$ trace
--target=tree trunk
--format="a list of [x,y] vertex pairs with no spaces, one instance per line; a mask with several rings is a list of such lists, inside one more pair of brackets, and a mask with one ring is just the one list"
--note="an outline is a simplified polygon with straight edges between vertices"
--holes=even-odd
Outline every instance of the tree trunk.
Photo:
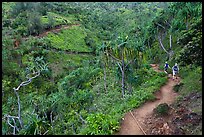
[[174,53],[172,49],[172,36],[170,34],[170,50],[169,55],[169,59],[170,61]]
[[105,93],[107,93],[106,80],[106,66],[104,62],[104,85]]
[[124,70],[125,72],[125,66],[124,61],[123,50],[122,53],[122,95],[124,99],[125,87],[124,81],[125,75]]
[[170,61],[174,53],[172,49],[169,53],[169,59]]
[[17,57],[17,62],[20,68],[21,66],[22,68],[23,63],[22,62],[22,55],[19,54]]
[[132,94],[132,85],[130,85],[132,84],[128,85],[129,94]]
[[188,15],[186,18],[186,30],[188,30]]
[[160,37],[158,35],[158,37],[160,44],[160,45],[164,51],[168,54],[169,54],[167,50],[165,49],[163,45]]
[[171,44],[172,40],[172,36],[170,34],[170,51],[172,48],[172,42]]

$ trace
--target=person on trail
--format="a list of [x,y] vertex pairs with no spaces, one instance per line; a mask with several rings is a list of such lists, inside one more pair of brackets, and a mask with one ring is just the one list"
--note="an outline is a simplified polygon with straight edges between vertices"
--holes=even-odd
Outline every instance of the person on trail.
[[[176,76],[177,73],[178,75],[179,69],[179,68],[176,62],[175,64],[172,68],[173,72],[173,79],[174,81],[174,77]],[[177,77],[176,78],[177,80]]]
[[169,64],[166,62],[165,61],[164,71],[167,75],[167,69],[170,68]]

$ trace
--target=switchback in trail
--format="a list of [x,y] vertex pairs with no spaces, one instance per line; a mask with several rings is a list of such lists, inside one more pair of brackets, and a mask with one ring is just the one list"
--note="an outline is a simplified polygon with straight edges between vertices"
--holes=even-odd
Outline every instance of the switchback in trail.
[[[178,84],[180,82],[180,78],[177,79],[173,81],[172,79],[172,75],[170,73],[168,76],[168,81],[165,85],[160,88],[160,90],[155,93],[156,99],[155,101],[149,101],[144,104],[140,107],[125,114],[125,115],[122,122],[121,127],[117,135],[142,135],[146,134],[144,130],[146,129],[145,120],[146,118],[153,114],[153,110],[160,104],[163,103],[167,103],[168,105],[173,103],[177,95],[173,90],[174,85]],[[158,72],[160,71],[157,64],[150,64],[153,69]]]
[[[80,24],[74,24],[70,25],[66,25],[56,26],[55,28],[47,30],[42,33],[41,33],[38,35],[32,37],[36,38],[40,38],[44,37],[50,33],[50,32],[54,33],[58,33],[62,30],[64,29],[68,29],[74,26],[80,26]],[[51,46],[48,50],[55,52],[61,52],[67,54],[83,54],[92,55],[95,53],[91,52],[87,52],[77,51],[63,50],[52,47],[51,49]],[[18,48],[20,44],[20,42],[16,40],[14,42],[14,48]],[[28,37],[23,37],[22,40],[27,40],[30,38]],[[42,48],[46,49],[48,48],[44,47]]]
[[[55,26],[54,28],[50,29],[47,30],[42,33],[41,33],[37,35],[31,35],[36,38],[41,38],[47,35],[48,35],[48,33],[52,32],[53,33],[57,33],[61,31],[63,29],[67,29],[74,26],[80,26],[80,24],[74,24],[70,25],[63,25]],[[14,39],[14,48],[18,48],[20,44],[20,41],[16,39]],[[29,36],[25,36],[27,37],[22,37],[21,40],[28,40],[29,38]]]
[[[80,26],[80,24],[74,24],[70,25],[65,25],[57,26],[54,28],[47,30],[40,34],[36,36],[33,36],[39,38],[40,38],[45,36],[49,34],[48,33],[52,32],[53,33],[57,33],[64,29],[66,29],[70,28],[74,26]],[[26,39],[29,37],[26,37],[22,39]]]

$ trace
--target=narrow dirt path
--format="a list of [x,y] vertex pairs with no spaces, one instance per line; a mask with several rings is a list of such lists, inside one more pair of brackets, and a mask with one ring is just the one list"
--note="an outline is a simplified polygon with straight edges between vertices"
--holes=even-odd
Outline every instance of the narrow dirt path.
[[[160,103],[165,103],[169,104],[173,103],[177,95],[178,94],[173,91],[173,86],[178,83],[180,82],[180,78],[177,79],[173,81],[172,79],[172,75],[170,73],[169,75],[168,82],[163,86],[161,87],[160,91],[156,92],[155,95],[157,99],[158,100],[153,101],[149,101],[145,103],[140,107],[139,108],[134,110],[131,112],[126,113],[122,122],[120,131],[116,134],[119,135],[142,135],[147,134],[142,130],[146,128],[144,122],[147,115],[151,115],[153,113],[153,109],[157,107]],[[159,72],[158,65],[156,64],[150,64],[155,71]]]
[[[54,32],[52,33],[57,33],[61,31],[63,29],[68,29],[74,26],[80,26],[80,24],[71,24],[73,25],[68,25],[54,26],[56,27],[48,30],[46,30],[38,35],[31,35],[35,38],[41,38],[47,35],[49,34],[47,33]],[[14,45],[14,47],[15,49],[19,47],[20,45],[20,41],[16,39],[13,39],[14,43],[13,41]],[[29,36],[25,36],[27,37],[22,37],[21,40],[25,40],[25,41],[29,39]]]
[[[70,25],[64,25],[53,28],[49,30],[47,30],[40,34],[32,37],[37,38],[41,38],[47,35],[51,32],[55,33],[59,33],[60,31],[64,29],[68,29],[74,26],[80,26],[80,24],[74,24]],[[90,55],[94,55],[94,53],[92,52],[85,52],[75,51],[63,50],[57,49],[53,47],[48,49],[45,47],[42,48],[55,52],[61,52],[67,54],[79,54]],[[20,44],[20,42],[18,41],[14,41],[14,48],[18,48]],[[29,37],[22,37],[21,40],[28,40]]]
[[[33,37],[39,38],[43,37],[47,35],[49,34],[47,33],[54,32],[52,33],[57,33],[61,31],[62,29],[66,29],[70,28],[74,26],[80,26],[80,24],[74,24],[70,25],[63,25],[53,28],[49,30],[45,31],[42,33],[36,36]],[[28,38],[29,37],[25,37],[21,39],[27,40]]]

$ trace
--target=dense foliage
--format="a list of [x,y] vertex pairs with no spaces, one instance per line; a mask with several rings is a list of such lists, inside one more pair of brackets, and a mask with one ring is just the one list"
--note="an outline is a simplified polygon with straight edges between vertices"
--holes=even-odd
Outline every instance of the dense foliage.
[[[145,2],[46,2],[3,2],[2,5],[2,134],[6,135],[11,134],[35,135],[54,134],[58,135],[71,134],[86,134],[90,135],[105,134],[115,134],[120,128],[121,119],[126,112],[143,104],[145,101],[154,99],[153,93],[159,89],[168,80],[164,72],[157,73],[150,67],[149,63],[156,63],[163,64],[168,59],[171,66],[176,62],[185,68],[181,72],[181,76],[184,80],[183,90],[188,89],[189,93],[192,89],[188,86],[192,77],[200,77],[193,73],[188,76],[184,72],[189,72],[188,65],[192,65],[196,73],[201,74],[202,56],[202,3],[198,2],[174,2],[172,3],[162,2],[157,3]],[[195,83],[197,86],[197,91],[201,89],[201,83]],[[165,52],[161,46],[161,42],[166,50]]]

